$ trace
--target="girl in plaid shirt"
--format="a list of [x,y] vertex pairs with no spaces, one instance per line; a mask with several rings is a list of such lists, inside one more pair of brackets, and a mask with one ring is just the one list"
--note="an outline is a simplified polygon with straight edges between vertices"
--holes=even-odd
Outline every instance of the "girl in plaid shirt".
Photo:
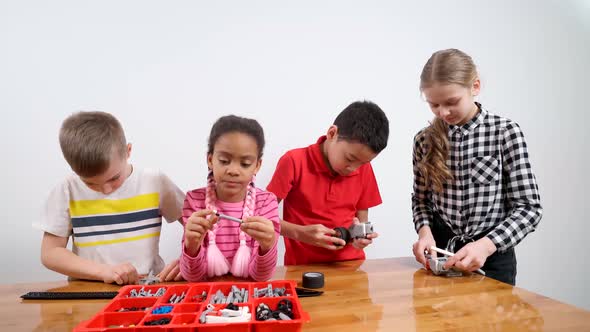
[[425,255],[433,245],[457,253],[447,261],[445,268],[453,267],[467,271],[484,270],[489,277],[514,285],[516,274],[516,260],[513,248],[529,233],[534,231],[542,216],[542,209],[537,185],[529,160],[526,142],[519,126],[513,121],[490,113],[474,100],[480,90],[480,81],[472,58],[458,49],[448,49],[434,53],[423,68],[420,88],[435,117],[430,126],[423,129],[415,136],[413,156],[414,182],[412,199],[413,219],[419,240],[412,247],[417,261],[427,266]]

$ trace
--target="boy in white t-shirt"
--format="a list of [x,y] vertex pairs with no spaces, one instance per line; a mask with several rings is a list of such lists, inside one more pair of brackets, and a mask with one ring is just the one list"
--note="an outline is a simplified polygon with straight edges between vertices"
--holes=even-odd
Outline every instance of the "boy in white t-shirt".
[[[69,176],[49,194],[42,220],[34,226],[44,231],[41,253],[41,259],[44,267],[76,279],[101,280],[106,283],[129,284],[136,283],[140,276],[152,272],[157,275],[165,266],[159,254],[159,241],[162,219],[172,222],[180,219],[185,195],[168,177],[159,171],[134,168],[128,161],[132,145],[127,143],[122,126],[116,118],[105,112],[80,112],[72,115],[63,122],[59,136],[60,144],[64,157],[75,173]],[[166,269],[166,276],[161,276],[162,280],[180,280],[176,259]],[[72,252],[66,248],[70,235],[73,241]]]

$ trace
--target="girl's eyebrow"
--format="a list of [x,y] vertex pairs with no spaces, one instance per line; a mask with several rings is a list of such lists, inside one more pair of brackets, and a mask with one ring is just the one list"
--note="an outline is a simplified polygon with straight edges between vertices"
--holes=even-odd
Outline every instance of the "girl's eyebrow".
[[[237,156],[241,159],[256,159],[257,157],[256,155],[252,154],[248,154],[239,156]],[[217,152],[219,153],[219,154],[225,157],[234,157],[234,155],[228,152],[221,150]]]
[[[447,102],[454,101],[458,100],[462,98],[461,96],[455,96],[448,98],[444,101]],[[439,104],[437,103],[436,103],[430,100],[426,99],[426,103],[427,102],[431,104]]]
[[217,153],[225,157],[230,156],[228,157],[234,156],[230,153],[222,150],[216,151],[219,152]]

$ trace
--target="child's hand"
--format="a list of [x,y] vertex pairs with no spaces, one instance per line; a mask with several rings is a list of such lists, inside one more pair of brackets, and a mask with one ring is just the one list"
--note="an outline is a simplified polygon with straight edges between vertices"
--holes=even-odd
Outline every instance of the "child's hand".
[[316,224],[314,225],[300,226],[300,231],[296,240],[297,240],[316,246],[324,248],[331,250],[338,250],[343,248],[346,244],[345,240],[332,236],[336,234],[335,230],[328,228],[320,224]]
[[124,263],[117,265],[107,265],[102,271],[102,278],[105,283],[111,283],[115,282],[119,285],[128,284],[134,284],[138,282],[139,278],[138,272],[132,264],[128,263]]
[[[213,214],[213,211],[209,210],[201,210],[193,213],[187,220],[185,226],[185,248],[187,249],[187,253],[192,256],[196,256],[204,238],[207,233],[217,221],[218,217]],[[207,215],[211,215],[211,219],[206,219]]]
[[164,268],[157,276],[159,277],[161,282],[168,281],[180,281],[184,280],[180,272],[179,265],[179,259],[175,259],[166,266]]
[[260,244],[260,254],[263,254],[269,251],[275,243],[277,239],[274,227],[273,222],[268,219],[263,217],[256,216],[246,218],[239,228],[243,231],[250,236]]
[[[352,244],[355,248],[359,249],[363,249],[369,245],[372,244],[372,239],[376,238],[378,237],[378,233],[374,232],[375,233],[368,234],[366,238],[354,239],[353,240]],[[360,224],[360,223],[359,219],[355,217],[353,220],[354,225],[355,224]]]
[[424,226],[420,228],[418,233],[419,237],[418,241],[413,244],[413,253],[417,261],[423,265],[427,269],[429,269],[428,263],[425,255],[425,251],[430,251],[431,256],[436,258],[436,252],[431,250],[431,246],[436,246],[436,244],[430,228],[429,226]]
[[497,249],[493,242],[488,237],[484,237],[476,241],[468,243],[451,257],[450,256],[444,266],[447,269],[454,266],[463,271],[474,271],[482,267],[488,257],[494,253]]

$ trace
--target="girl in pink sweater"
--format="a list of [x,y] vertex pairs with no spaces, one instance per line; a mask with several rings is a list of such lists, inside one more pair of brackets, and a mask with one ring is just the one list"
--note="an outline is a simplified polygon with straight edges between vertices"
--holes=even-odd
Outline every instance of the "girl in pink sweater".
[[[261,165],[262,152],[265,144],[263,130],[256,120],[231,115],[222,117],[216,121],[211,130],[208,145],[207,161],[209,169],[208,183],[207,187],[189,191],[186,196],[183,209],[183,221],[185,225],[180,270],[186,281],[200,281],[209,277],[220,276],[229,273],[237,277],[251,278],[258,281],[268,280],[273,275],[277,260],[277,242],[280,232],[277,198],[273,194],[255,187],[254,182],[255,176]],[[231,216],[234,220],[227,219],[223,216]]]

